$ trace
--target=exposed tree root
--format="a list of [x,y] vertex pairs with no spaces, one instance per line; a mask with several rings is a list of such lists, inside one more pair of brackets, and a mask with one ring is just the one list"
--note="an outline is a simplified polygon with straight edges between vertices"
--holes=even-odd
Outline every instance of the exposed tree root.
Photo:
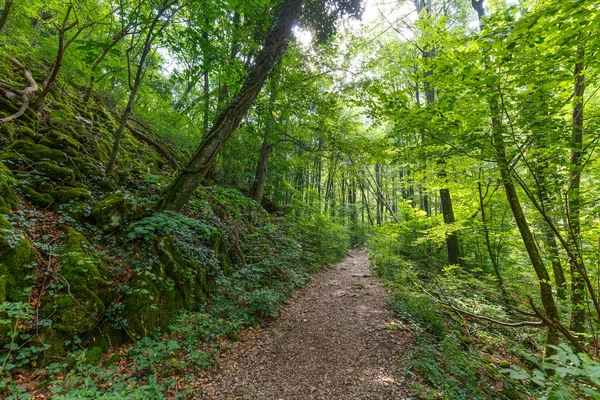
[[4,118],[0,119],[0,124],[2,124],[16,119],[23,115],[30,103],[32,98],[39,92],[39,88],[36,82],[33,78],[31,72],[22,64],[15,58],[11,58],[12,62],[22,70],[27,81],[29,85],[23,90],[15,88],[11,85],[7,84],[3,82],[0,82],[0,87],[11,91],[17,94],[21,95],[22,101],[23,102],[21,108],[15,113],[11,115]]

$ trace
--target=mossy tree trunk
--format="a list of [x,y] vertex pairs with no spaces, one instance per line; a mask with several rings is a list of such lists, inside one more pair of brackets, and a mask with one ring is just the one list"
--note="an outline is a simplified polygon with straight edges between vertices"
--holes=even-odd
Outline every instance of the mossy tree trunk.
[[245,116],[261,89],[268,75],[285,51],[292,32],[292,27],[301,8],[304,0],[286,0],[280,7],[276,23],[269,33],[263,47],[240,92],[222,112],[216,119],[213,126],[196,151],[188,165],[175,178],[167,190],[164,199],[158,206],[158,210],[171,210],[178,211],[182,209],[209,171],[217,155]]

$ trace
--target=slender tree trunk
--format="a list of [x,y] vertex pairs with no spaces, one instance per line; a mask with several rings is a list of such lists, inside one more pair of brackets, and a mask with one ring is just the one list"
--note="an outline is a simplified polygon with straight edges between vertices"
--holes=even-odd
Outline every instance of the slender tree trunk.
[[[538,248],[525,216],[516,190],[507,157],[498,98],[491,98],[489,104],[491,117],[492,139],[496,162],[498,166],[508,202],[533,268],[539,283],[540,296],[546,318],[551,321],[559,323],[560,319],[553,295],[549,274],[544,264]],[[548,345],[558,345],[559,337],[555,329],[548,326],[546,340],[546,356],[552,352]],[[483,0],[472,0],[473,7],[478,14],[480,25],[484,13]],[[488,90],[498,90],[491,84],[487,84]]]
[[498,259],[495,254],[491,243],[489,232],[488,222],[486,216],[486,212],[484,202],[484,197],[481,184],[482,183],[478,182],[478,193],[481,217],[484,234],[485,241],[487,250],[498,282],[499,287],[501,291],[502,297],[505,304],[509,304],[509,297],[505,287],[503,279],[500,270],[499,266]]
[[127,27],[123,27],[113,38],[113,41],[106,47],[102,53],[94,62],[91,68],[90,77],[90,81],[86,90],[83,101],[87,103],[91,97],[96,80],[96,71],[101,62],[104,60],[109,53],[127,34],[129,30]]
[[0,31],[2,31],[2,29],[6,23],[9,14],[13,3],[13,0],[5,0],[4,6],[0,15]]
[[55,82],[63,62],[64,55],[66,50],[81,33],[83,30],[82,28],[78,29],[76,33],[70,39],[66,39],[66,33],[78,25],[78,21],[76,19],[73,23],[68,23],[71,13],[73,9],[73,5],[69,5],[62,23],[59,29],[59,40],[56,57],[48,74],[43,83],[43,88],[33,104],[33,110],[39,110],[43,105],[46,97],[52,88]]
[[[452,225],[455,221],[454,213],[449,189],[440,189],[439,193],[440,195],[440,205],[445,225]],[[458,238],[456,232],[447,234],[446,239],[448,261],[451,265],[460,263],[459,256],[459,251]]]
[[265,127],[261,149],[251,192],[253,199],[260,204],[263,198],[266,185],[267,178],[268,162],[270,153],[272,146],[269,142],[271,131],[271,127],[273,120],[274,105],[276,96],[276,81],[273,76],[271,78],[269,105],[266,117]]
[[281,6],[275,26],[271,30],[261,51],[240,92],[217,118],[212,128],[195,153],[187,167],[177,175],[165,194],[164,200],[158,205],[158,209],[178,211],[182,209],[202,181],[217,155],[244,117],[261,89],[270,71],[285,51],[296,17],[303,4],[303,0],[286,0]]
[[[207,136],[209,127],[210,100],[209,74],[208,67],[208,50],[205,48],[203,51],[203,59],[204,65],[203,78],[204,94],[203,117],[203,139]],[[209,41],[208,32],[203,32],[202,36],[206,45]]]
[[364,182],[360,181],[359,184],[361,191],[362,198],[363,204],[363,209],[366,209],[368,218],[370,225],[374,225],[374,222],[372,217],[371,214],[369,206],[368,199],[365,193]]
[[[576,260],[571,260],[570,264],[571,274],[571,311],[570,330],[579,333],[584,332],[586,319],[585,310],[585,283],[580,268],[586,268],[581,261],[580,244],[581,229],[580,224],[580,190],[582,159],[583,127],[584,107],[583,100],[585,88],[585,80],[583,60],[584,56],[584,48],[580,45],[577,50],[578,59],[574,71],[574,91],[571,144],[570,171],[570,185],[567,198],[568,202],[567,213],[570,243],[575,254]],[[576,263],[580,264],[579,269]]]
[[[111,173],[115,165],[121,139],[131,114],[137,92],[141,84],[144,74],[146,64],[146,60],[152,49],[152,45],[156,36],[155,28],[160,21],[165,12],[172,6],[178,2],[178,0],[174,0],[169,3],[164,3],[163,7],[158,12],[148,29],[138,64],[134,81],[129,96],[127,104],[121,116],[119,127],[115,135],[115,139],[108,164],[106,168],[106,173]],[[159,30],[166,28],[167,21]]]

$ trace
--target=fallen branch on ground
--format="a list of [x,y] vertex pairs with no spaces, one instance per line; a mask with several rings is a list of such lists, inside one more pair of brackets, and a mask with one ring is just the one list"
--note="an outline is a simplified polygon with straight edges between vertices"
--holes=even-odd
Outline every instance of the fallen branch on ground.
[[166,159],[167,159],[176,171],[178,171],[181,169],[179,164],[176,158],[166,149],[157,142],[143,134],[137,130],[129,123],[125,124],[129,130],[135,138],[151,146]]

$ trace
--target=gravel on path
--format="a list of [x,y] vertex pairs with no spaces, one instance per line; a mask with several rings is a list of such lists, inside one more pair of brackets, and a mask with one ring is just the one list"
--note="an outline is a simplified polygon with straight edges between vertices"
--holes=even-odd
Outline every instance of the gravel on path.
[[412,395],[407,378],[398,372],[398,358],[410,351],[412,340],[410,331],[389,329],[392,317],[385,305],[386,291],[372,274],[366,252],[355,250],[338,265],[317,275],[314,279],[287,308],[281,317],[249,339],[238,345],[234,355],[225,357],[218,362],[204,393],[198,395],[204,399],[239,399],[243,400],[274,399],[410,399]]

